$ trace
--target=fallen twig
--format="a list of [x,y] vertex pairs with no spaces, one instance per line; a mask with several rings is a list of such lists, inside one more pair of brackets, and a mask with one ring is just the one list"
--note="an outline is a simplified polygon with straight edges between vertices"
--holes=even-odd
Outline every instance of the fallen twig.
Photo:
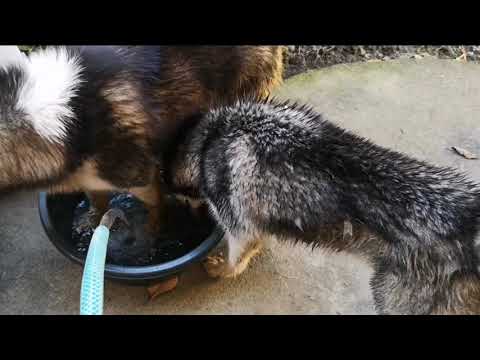
[[474,154],[467,150],[460,147],[452,146],[451,149],[460,155],[467,159],[478,159],[478,155]]

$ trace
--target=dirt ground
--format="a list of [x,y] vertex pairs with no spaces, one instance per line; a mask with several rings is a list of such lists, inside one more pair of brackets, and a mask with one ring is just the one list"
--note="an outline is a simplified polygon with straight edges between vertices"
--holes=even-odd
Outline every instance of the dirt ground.
[[465,61],[480,61],[480,46],[371,46],[366,45],[350,46],[332,46],[310,45],[295,45],[287,47],[286,62],[285,79],[311,69],[316,69],[338,64],[378,60],[383,61],[402,58],[417,58],[432,57],[442,59],[457,59]]

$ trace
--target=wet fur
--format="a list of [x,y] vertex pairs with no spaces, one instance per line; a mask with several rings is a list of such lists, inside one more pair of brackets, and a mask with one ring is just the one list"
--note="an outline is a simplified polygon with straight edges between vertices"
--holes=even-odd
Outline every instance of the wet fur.
[[147,46],[129,47],[106,46],[85,46],[81,47],[53,47],[35,52],[29,60],[12,47],[0,47],[0,193],[24,188],[35,189],[47,188],[52,192],[88,192],[92,203],[100,207],[105,206],[105,198],[100,194],[107,191],[128,190],[138,196],[152,209],[161,205],[162,189],[163,151],[168,148],[179,128],[195,114],[221,104],[228,104],[246,94],[266,95],[281,81],[283,67],[282,60],[283,48],[266,46],[196,47]]
[[212,111],[197,120],[197,125],[185,130],[178,140],[178,151],[172,155],[170,185],[174,191],[206,200],[212,214],[225,231],[228,253],[226,259],[212,258],[207,261],[207,269],[214,276],[236,276],[246,267],[244,258],[250,258],[252,245],[270,236],[319,246],[336,251],[349,251],[363,255],[373,263],[374,273],[371,284],[378,313],[395,314],[480,314],[480,280],[478,270],[479,261],[474,249],[474,242],[479,230],[480,212],[480,187],[452,169],[433,166],[379,146],[338,127],[307,107],[275,102],[245,101]]

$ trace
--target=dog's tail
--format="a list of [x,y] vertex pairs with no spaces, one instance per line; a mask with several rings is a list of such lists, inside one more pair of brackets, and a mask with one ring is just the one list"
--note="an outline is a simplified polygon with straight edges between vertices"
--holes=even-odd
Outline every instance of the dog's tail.
[[0,66],[2,67],[6,67],[9,65],[13,65],[17,64],[22,63],[27,60],[26,59],[26,55],[23,54],[17,46],[0,46]]
[[0,190],[17,185],[25,185],[48,180],[62,165],[62,161],[69,123],[73,122],[75,117],[72,103],[81,83],[81,74],[82,70],[79,59],[75,54],[64,47],[51,47],[32,53],[28,58],[15,46],[0,46]]

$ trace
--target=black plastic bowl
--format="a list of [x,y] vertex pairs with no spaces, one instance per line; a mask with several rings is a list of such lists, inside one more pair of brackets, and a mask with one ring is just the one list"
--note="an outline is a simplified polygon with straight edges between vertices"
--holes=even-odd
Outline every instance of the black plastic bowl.
[[[82,265],[86,262],[84,256],[78,252],[72,239],[72,227],[74,211],[79,202],[86,197],[82,194],[69,194],[53,195],[42,192],[39,195],[39,210],[41,222],[46,233],[53,245],[65,256],[74,262]],[[176,259],[163,263],[146,266],[125,266],[106,264],[105,269],[105,277],[111,279],[133,284],[141,285],[150,283],[160,279],[165,279],[181,272],[188,266],[193,263],[200,261],[219,243],[223,235],[222,231],[218,226],[201,244],[186,254]]]

